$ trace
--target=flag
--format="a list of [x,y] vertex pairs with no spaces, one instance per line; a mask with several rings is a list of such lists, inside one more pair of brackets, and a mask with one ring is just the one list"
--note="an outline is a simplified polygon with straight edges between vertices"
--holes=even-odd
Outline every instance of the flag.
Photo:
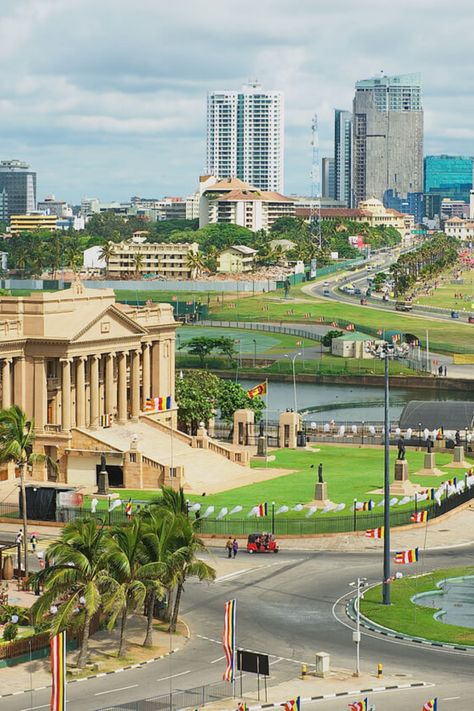
[[294,699],[288,701],[283,704],[280,704],[284,707],[284,711],[300,711],[300,696],[299,696]]
[[423,711],[437,711],[437,698],[434,698],[429,700],[425,703],[423,707]]
[[267,502],[266,502],[259,504],[256,508],[256,513],[257,517],[264,517],[268,516],[268,506]]
[[104,427],[108,427],[112,426],[113,420],[113,415],[111,414],[105,414],[100,416],[100,426],[106,428]]
[[411,522],[419,523],[426,522],[428,517],[428,513],[425,509],[425,511],[421,511],[413,514],[410,518]]
[[346,326],[346,330],[349,331],[354,331],[355,329],[354,324],[349,324]]
[[362,503],[362,505],[361,509],[364,511],[370,511],[373,509],[374,503],[372,500],[370,500]]
[[378,528],[370,529],[365,531],[365,536],[369,538],[379,539],[383,539],[384,537],[384,527],[380,527]]
[[298,341],[296,341],[296,346],[302,346],[303,342],[300,340]]
[[66,632],[62,631],[50,639],[50,653],[52,680],[52,687],[50,703],[50,707],[51,711],[65,711],[66,707]]
[[266,382],[263,382],[247,391],[248,396],[251,400],[252,399],[257,396],[266,395],[267,393],[267,386]]
[[125,509],[125,513],[127,517],[130,517],[132,514],[132,501],[130,497],[128,501],[126,504]]
[[416,549],[411,549],[403,551],[397,552],[395,554],[394,561],[398,564],[408,564],[418,562],[419,558],[419,548],[414,548]]
[[228,600],[224,605],[224,619],[223,644],[226,660],[226,668],[223,676],[223,680],[233,682],[235,679],[235,670],[236,666],[235,662],[236,634],[236,599]]
[[377,335],[381,336],[383,334],[383,330],[382,329],[378,329],[377,331]]
[[369,708],[368,703],[368,698],[365,698],[365,699],[351,703],[349,706],[350,711],[368,711]]

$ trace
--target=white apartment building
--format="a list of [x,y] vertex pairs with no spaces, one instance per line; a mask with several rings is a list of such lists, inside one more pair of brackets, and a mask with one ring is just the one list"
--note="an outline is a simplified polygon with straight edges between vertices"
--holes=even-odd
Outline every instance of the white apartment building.
[[283,93],[279,91],[263,91],[259,83],[253,82],[242,87],[241,91],[212,91],[208,93],[207,106],[207,173],[220,179],[236,177],[262,190],[283,192],[284,170],[284,112]]
[[454,237],[460,240],[473,243],[474,241],[474,220],[468,220],[457,217],[453,217],[445,221],[444,228],[445,234],[448,236]]
[[127,277],[139,274],[145,274],[161,276],[167,278],[173,278],[191,279],[196,277],[196,269],[190,264],[189,255],[198,253],[199,245],[195,243],[147,243],[143,237],[139,236],[127,241],[115,244],[113,254],[109,257],[108,274],[112,277]]

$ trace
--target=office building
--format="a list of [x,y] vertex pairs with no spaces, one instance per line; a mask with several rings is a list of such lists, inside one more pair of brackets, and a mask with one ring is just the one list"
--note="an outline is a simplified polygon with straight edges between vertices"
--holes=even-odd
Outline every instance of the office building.
[[231,178],[218,181],[214,176],[202,176],[200,180],[200,228],[208,224],[234,224],[242,226],[254,231],[262,230],[269,231],[276,220],[281,217],[295,217],[295,205],[294,200],[274,191],[266,191],[260,190],[236,178]]
[[207,102],[207,173],[220,179],[237,177],[261,190],[283,192],[284,160],[284,116],[283,93],[279,91],[263,91],[260,84],[253,82],[243,87],[241,91],[209,91]]
[[321,189],[323,198],[329,198],[334,199],[335,193],[335,162],[333,158],[327,157],[323,157],[322,160]]
[[355,205],[364,200],[374,198],[382,200],[386,190],[391,189],[400,196],[423,191],[423,111],[421,97],[421,79],[419,73],[395,76],[383,76],[356,82],[353,106],[353,157],[352,180]]
[[467,203],[473,183],[473,156],[456,156],[444,155],[426,156],[424,160],[424,190],[425,194],[434,194],[441,195],[442,198],[450,198],[456,200],[461,200]]
[[343,203],[348,207],[352,207],[352,143],[353,123],[352,114],[348,111],[335,109],[334,122],[334,195],[335,199]]
[[157,275],[167,278],[194,279],[197,275],[196,270],[189,255],[197,254],[199,246],[197,243],[146,243],[146,230],[140,233],[136,233],[131,240],[113,244],[113,253],[110,257],[107,270],[109,276],[116,278],[135,276],[141,278],[143,274],[152,275]]
[[54,195],[45,196],[44,200],[38,202],[37,211],[49,215],[55,215],[60,218],[71,217],[73,213],[71,207],[64,201],[56,199]]
[[0,161],[0,221],[9,222],[11,215],[22,215],[32,212],[36,209],[36,172],[30,171],[28,164],[18,160]]
[[26,214],[12,215],[10,218],[10,224],[9,229],[11,234],[18,234],[24,232],[30,232],[40,230],[54,230],[58,229],[58,218],[54,215],[47,215],[35,212],[31,214]]
[[417,224],[421,223],[425,214],[424,207],[424,197],[423,193],[416,192],[418,193],[409,192],[406,196],[402,197],[391,189],[384,192],[383,204],[387,208],[393,209],[405,214],[409,214],[413,215],[415,223]]

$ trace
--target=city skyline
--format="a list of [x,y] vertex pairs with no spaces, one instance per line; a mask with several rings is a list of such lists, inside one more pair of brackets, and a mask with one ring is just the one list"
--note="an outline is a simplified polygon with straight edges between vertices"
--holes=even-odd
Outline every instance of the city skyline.
[[[296,14],[290,1],[263,2],[256,6],[244,0],[237,15],[227,7],[216,7],[210,17],[195,3],[178,0],[179,22],[150,0],[138,0],[133,9],[127,3],[104,0],[99,6],[86,0],[68,2],[23,0],[5,9],[0,35],[0,54],[7,69],[0,94],[1,158],[25,160],[38,174],[38,199],[49,193],[77,204],[84,195],[123,200],[135,195],[190,194],[206,164],[206,98],[208,90],[237,89],[251,78],[257,78],[267,90],[283,91],[285,98],[285,193],[310,193],[311,145],[311,117],[318,112],[322,156],[333,154],[333,110],[338,107],[350,109],[356,80],[377,75],[422,72],[425,119],[425,154],[472,154],[471,98],[467,39],[461,22],[468,3],[455,0],[450,16],[436,21],[436,4],[427,18],[423,1],[411,3],[403,1],[374,17],[372,0],[364,0],[355,7],[343,0],[335,7],[314,10],[314,3],[301,0]],[[386,43],[386,31],[403,25],[395,43]]]

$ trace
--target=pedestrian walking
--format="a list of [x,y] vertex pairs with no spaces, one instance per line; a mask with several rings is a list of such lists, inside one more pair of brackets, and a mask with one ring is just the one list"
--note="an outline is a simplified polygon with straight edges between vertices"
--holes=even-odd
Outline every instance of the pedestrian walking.
[[231,536],[230,535],[226,543],[226,547],[228,555],[228,559],[232,557],[233,547],[233,540]]
[[24,529],[20,528],[18,533],[17,533],[15,541],[17,545],[22,543],[23,539],[23,530]]
[[34,554],[36,552],[37,544],[37,537],[36,533],[32,533],[31,537],[30,538],[31,549]]
[[444,369],[444,375],[446,378],[447,374],[447,367],[445,364]]
[[239,544],[238,546],[238,541],[234,538],[232,542],[232,546],[233,556],[235,558],[238,552]]

